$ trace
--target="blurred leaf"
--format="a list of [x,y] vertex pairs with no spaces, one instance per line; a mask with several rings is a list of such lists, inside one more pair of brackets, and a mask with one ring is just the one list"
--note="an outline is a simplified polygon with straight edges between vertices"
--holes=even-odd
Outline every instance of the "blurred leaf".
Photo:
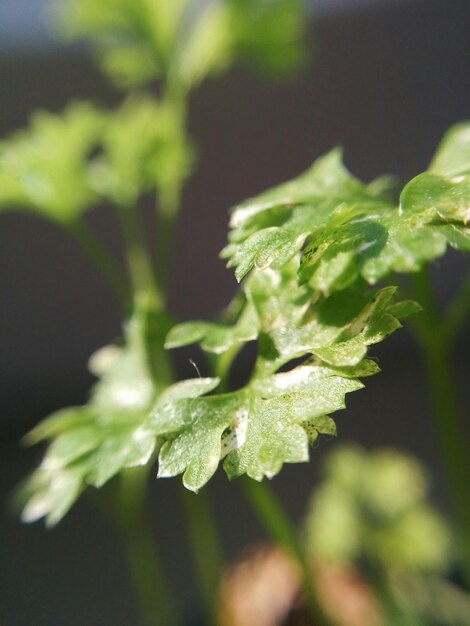
[[87,103],[76,103],[69,106],[61,115],[38,111],[32,117],[30,127],[13,135],[7,140],[0,142],[0,208],[20,208],[40,214],[57,222],[65,223],[72,222],[98,198],[89,185],[88,157],[100,142],[104,121],[103,114]]
[[93,161],[92,180],[96,191],[120,205],[133,206],[140,194],[153,189],[163,192],[169,188],[179,187],[181,183],[190,173],[192,158],[192,151],[186,139],[180,116],[170,107],[160,103],[148,96],[131,96],[112,114],[108,114],[102,142],[102,153]]
[[444,136],[428,169],[431,173],[446,177],[453,177],[466,176],[470,175],[470,122],[463,122],[452,127]]
[[61,25],[65,22],[69,35],[86,37],[95,42],[105,70],[120,84],[124,86],[138,85],[167,72],[175,49],[180,23],[188,0],[173,0],[169,3],[152,0],[71,0],[64,5],[58,6],[59,14],[62,14]]
[[395,577],[392,581],[392,589],[401,605],[405,607],[409,613],[417,619],[418,615],[424,616],[425,624],[448,626],[467,626],[470,613],[470,595],[459,587],[451,582],[431,576],[419,577],[408,574],[399,578]]
[[441,572],[448,566],[450,555],[450,539],[449,532],[442,518],[426,501],[428,489],[427,480],[423,467],[412,457],[393,450],[381,450],[369,453],[357,447],[343,447],[331,454],[326,466],[326,475],[323,482],[313,495],[306,523],[309,544],[315,557],[344,565],[362,562],[366,566],[379,567],[388,575],[406,572]]
[[125,345],[121,348],[114,347],[101,350],[92,360],[93,368],[100,373],[100,379],[93,389],[90,401],[86,406],[62,410],[42,422],[26,436],[26,443],[33,444],[46,440],[50,441],[44,460],[22,489],[25,502],[22,518],[26,521],[33,521],[46,516],[48,525],[56,524],[70,508],[86,486],[100,487],[123,469],[144,465],[150,461],[156,445],[156,434],[149,424],[148,413],[160,388],[153,358],[156,342],[160,345],[168,326],[165,320],[150,311],[140,311],[128,323],[125,330]]
[[185,89],[196,86],[208,75],[221,70],[240,59],[272,74],[291,71],[303,57],[302,36],[304,32],[308,3],[304,0],[214,0],[205,3],[187,0],[174,0],[167,2],[156,0],[70,0],[65,7],[60,7],[69,35],[88,37],[95,45],[103,68],[116,83],[124,87],[137,86],[164,75],[167,80]]
[[304,0],[227,0],[231,13],[230,31],[235,58],[239,58],[268,73],[275,74],[291,71],[304,59],[304,44],[303,37],[307,20],[308,3]]
[[230,40],[232,31],[230,10],[226,2],[209,2],[201,9],[197,18],[195,19],[184,46],[182,46],[179,63],[182,80],[184,84],[191,87],[196,86],[207,76],[213,73],[224,70],[230,64],[231,58]]

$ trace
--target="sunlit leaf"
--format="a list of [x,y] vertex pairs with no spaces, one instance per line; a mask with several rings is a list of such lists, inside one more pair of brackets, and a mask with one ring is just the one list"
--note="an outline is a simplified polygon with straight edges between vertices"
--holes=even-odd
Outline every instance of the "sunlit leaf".
[[[157,405],[154,411],[154,428],[158,434],[165,434],[167,439],[161,450],[159,460],[159,477],[173,476],[182,473],[185,487],[197,492],[213,475],[221,459],[225,459],[224,468],[230,479],[245,474],[257,480],[278,474],[283,464],[308,461],[308,444],[321,433],[334,434],[334,428],[326,414],[344,407],[344,395],[363,386],[356,379],[343,377],[327,367],[301,366],[292,371],[257,380],[240,391],[218,395],[180,400],[166,408]],[[164,432],[170,422],[177,430],[173,433]],[[165,411],[173,413],[173,422],[165,418]]]
[[461,125],[450,131],[431,166],[431,173],[424,173],[410,181],[402,191],[398,205],[392,204],[383,193],[381,186],[362,184],[347,173],[335,151],[316,162],[312,168],[296,179],[241,205],[234,211],[229,244],[222,254],[229,259],[228,265],[236,268],[236,275],[239,281],[252,269],[283,266],[297,251],[302,250],[299,280],[326,294],[346,288],[363,279],[373,285],[391,272],[416,272],[427,262],[443,255],[448,245],[466,251],[470,250],[470,234],[467,224],[470,217],[470,178],[467,174],[469,147],[468,125]]
[[[412,314],[414,307],[411,303],[394,304],[395,287],[368,293],[347,290],[324,299],[307,286],[297,284],[298,260],[294,260],[281,271],[269,269],[250,276],[244,284],[245,301],[232,326],[193,322],[176,326],[169,334],[166,345],[173,347],[199,341],[204,350],[218,354],[258,337],[258,357],[250,382],[238,391],[219,394],[209,378],[210,389],[215,389],[215,395],[186,398],[175,397],[164,403],[159,399],[152,413],[155,432],[166,439],[159,456],[159,477],[173,476],[182,473],[185,486],[197,492],[215,472],[221,459],[225,459],[224,467],[230,479],[245,474],[257,480],[277,474],[284,463],[295,463],[309,460],[308,446],[316,440],[319,433],[334,435],[337,428],[328,414],[344,407],[344,394],[363,387],[357,378],[374,374],[379,370],[373,361],[364,360],[368,346],[383,339],[400,326],[398,318],[389,311],[393,307],[397,315]],[[293,367],[287,372],[279,373],[279,367]],[[294,362],[301,357],[308,360],[303,364]],[[204,379],[200,380],[201,389],[206,390]]]
[[34,212],[61,223],[67,223],[73,221],[91,205],[97,202],[97,197],[89,183],[88,157],[99,143],[105,119],[100,111],[85,103],[71,104],[62,114],[39,112],[34,114],[28,129],[18,132],[5,141],[0,142],[0,208],[19,208]]
[[190,173],[192,158],[192,150],[186,138],[180,117],[171,107],[159,103],[149,96],[135,96],[128,98],[115,112],[108,114],[101,144],[102,151],[93,162],[92,181],[96,191],[113,202],[130,208],[143,192],[155,189],[159,191],[178,188]]

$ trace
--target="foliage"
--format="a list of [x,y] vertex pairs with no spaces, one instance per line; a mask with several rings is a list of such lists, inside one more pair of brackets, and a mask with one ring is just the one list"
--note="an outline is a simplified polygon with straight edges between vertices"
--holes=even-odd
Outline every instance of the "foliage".
[[413,179],[402,189],[398,204],[390,202],[382,193],[380,185],[363,185],[346,171],[340,160],[340,153],[336,150],[319,160],[303,175],[240,206],[233,213],[230,243],[222,254],[229,259],[229,265],[236,268],[236,275],[239,281],[253,268],[280,267],[301,249],[299,280],[326,294],[347,287],[362,279],[373,285],[391,272],[417,272],[425,263],[441,256],[448,244],[464,251],[470,251],[470,236],[467,228],[470,200],[470,179],[468,175],[468,140],[470,125],[463,124],[449,131],[435,156],[429,170]]
[[[242,60],[273,75],[292,70],[302,60],[307,4],[302,0],[216,0],[209,2],[138,0],[72,0],[60,9],[70,33],[90,39],[108,76],[131,92],[112,112],[88,103],[73,103],[60,114],[35,113],[29,128],[0,143],[0,209],[20,208],[57,222],[72,232],[122,299],[125,331],[118,345],[106,347],[91,358],[91,368],[98,378],[87,405],[63,410],[43,421],[26,438],[26,443],[50,442],[42,463],[22,488],[23,520],[32,521],[44,517],[49,525],[57,524],[87,487],[98,489],[112,479],[126,491],[127,479],[135,467],[151,469],[158,455],[158,478],[182,474],[185,487],[197,493],[215,473],[221,460],[229,480],[245,475],[259,482],[276,475],[285,463],[307,462],[310,447],[321,435],[336,436],[336,425],[330,414],[344,407],[346,394],[364,387],[361,379],[380,371],[368,350],[400,327],[400,321],[421,310],[414,297],[428,307],[415,324],[429,363],[446,434],[447,460],[462,529],[470,526],[470,509],[461,484],[468,466],[446,366],[450,339],[467,313],[466,286],[441,328],[421,273],[426,264],[441,257],[448,247],[470,252],[470,122],[457,125],[446,134],[427,170],[407,182],[395,199],[386,177],[365,185],[346,170],[338,148],[319,159],[302,175],[243,203],[233,209],[228,244],[222,252],[242,286],[219,323],[196,321],[174,324],[166,308],[168,269],[183,184],[194,169],[196,156],[186,128],[188,95],[206,77]],[[389,562],[419,569],[438,569],[447,559],[447,533],[438,517],[424,504],[425,486],[421,470],[413,462],[390,453],[371,457],[354,450],[331,462],[328,482],[319,495],[311,523],[317,553],[345,561],[365,556],[384,570]],[[83,212],[105,202],[114,209],[122,230],[127,275],[86,229]],[[212,370],[209,377],[176,382],[168,349],[199,343]],[[246,385],[236,390],[229,385],[233,358],[249,342],[256,343],[256,359]],[[149,253],[139,220],[139,200],[149,194],[156,198],[158,230],[154,250]],[[266,523],[297,556],[309,588],[309,568],[279,509],[271,507],[273,519]],[[402,299],[393,283],[396,273],[418,275],[412,299]],[[158,615],[159,606],[149,594],[145,614]],[[255,489],[253,498],[262,513],[268,499]],[[128,538],[131,567],[138,567],[132,537]],[[158,96],[134,88],[149,88],[158,79]],[[218,576],[210,569],[208,589],[214,589]],[[433,532],[433,546],[422,535],[423,527]],[[470,564],[470,541],[467,528],[466,559]],[[125,514],[142,510],[134,501]],[[311,591],[311,610],[318,608]],[[407,552],[404,537],[413,539]],[[196,560],[203,550],[195,548]]]
[[99,379],[92,390],[88,405],[61,410],[42,422],[25,437],[27,444],[34,444],[45,440],[51,443],[41,464],[24,486],[22,497],[28,499],[22,515],[24,521],[32,521],[46,516],[48,525],[53,525],[60,520],[87,486],[98,488],[124,469],[145,465],[151,461],[157,442],[156,434],[150,424],[149,411],[159,391],[157,380],[159,372],[155,370],[152,352],[161,341],[167,327],[165,320],[148,310],[140,310],[126,323],[123,347],[107,346],[93,355],[90,361],[90,369]]
[[125,87],[140,85],[157,78],[164,77],[184,91],[193,88],[207,76],[225,69],[237,58],[271,72],[287,71],[296,66],[302,56],[303,15],[306,5],[305,0],[216,0],[204,3],[185,0],[174,0],[168,3],[151,0],[74,0],[66,8],[65,19],[72,35],[83,35],[95,43],[101,65],[113,80]]
[[343,445],[335,449],[328,457],[324,465],[324,478],[318,488],[313,492],[305,525],[306,544],[316,562],[342,570],[357,569],[382,602],[382,608],[390,610],[393,604],[394,624],[428,624],[465,625],[470,613],[470,596],[444,578],[452,564],[453,544],[449,526],[429,502],[429,484],[427,472],[415,458],[392,449],[381,449],[368,452],[357,446]]
[[[187,397],[174,396],[170,388],[151,408],[148,402],[132,427],[149,429],[149,440],[160,436],[159,476],[164,477],[183,473],[185,486],[197,492],[212,476],[222,458],[229,479],[246,473],[257,480],[277,474],[284,463],[308,461],[308,444],[315,441],[319,433],[334,435],[337,429],[328,414],[344,407],[344,394],[362,387],[357,378],[377,373],[377,366],[366,358],[368,346],[380,342],[400,326],[399,319],[419,310],[414,302],[396,302],[393,286],[369,292],[364,278],[373,283],[391,269],[416,270],[427,260],[445,252],[446,241],[464,247],[470,242],[461,207],[469,200],[467,176],[445,178],[435,173],[439,166],[411,181],[402,193],[399,208],[385,202],[372,186],[364,186],[347,173],[334,152],[321,159],[305,175],[235,209],[231,242],[224,252],[239,260],[239,277],[255,266],[258,271],[244,281],[242,305],[231,326],[192,321],[172,328],[166,340],[166,348],[199,342],[205,351],[219,355],[238,349],[246,342],[258,340],[258,355],[251,380],[242,390],[204,395],[218,386],[216,378],[201,385],[196,380],[185,389],[192,390]],[[150,163],[163,144],[149,142],[150,150],[135,148],[135,169],[128,167],[121,175],[120,146],[125,145],[129,126],[121,124],[121,111],[103,140],[105,165],[101,164],[103,189],[109,179],[108,198],[133,198],[147,183],[145,163]],[[51,461],[55,473],[46,480],[44,472],[34,477],[32,485],[40,485],[41,502],[51,501],[50,508],[32,507],[55,520],[66,511],[63,499],[43,498],[46,488],[54,489],[58,470],[70,475],[70,462],[76,465],[76,484],[97,484],[97,478],[73,458],[55,462],[66,436],[76,437],[77,425],[81,425],[83,411],[74,410],[75,419],[60,419],[62,429],[49,432],[48,438],[61,434],[43,463],[46,469]],[[435,157],[434,163],[452,162],[453,170],[464,170],[466,144],[461,140],[468,132],[468,125],[452,131]],[[111,455],[108,460],[111,469],[102,468],[98,484],[134,462],[123,455],[118,463]],[[385,233],[382,247],[367,244],[379,228]],[[85,433],[87,452],[96,446],[92,425]],[[136,389],[145,388],[145,377],[140,378],[136,369],[133,384]],[[317,261],[312,263],[310,253],[315,247]],[[120,188],[112,184],[113,169]],[[90,417],[88,407],[83,416],[85,424]],[[447,237],[449,229],[460,236]],[[457,158],[455,144],[464,158]],[[152,456],[143,452],[145,462]],[[139,125],[138,114],[132,120]],[[309,266],[309,280],[304,279]],[[147,101],[138,113],[146,110]]]
[[380,450],[370,453],[353,446],[338,448],[328,459],[324,482],[314,495],[306,524],[312,553],[319,558],[340,564],[357,563],[363,558],[368,562],[385,570],[406,569],[426,571],[439,573],[448,566],[450,558],[450,536],[443,519],[426,503],[428,480],[423,468],[414,458],[391,450]]
[[0,208],[17,207],[31,211],[62,224],[73,220],[95,203],[97,199],[87,180],[87,159],[97,145],[104,121],[102,115],[88,103],[75,103],[67,108],[61,116],[45,112],[37,112],[33,115],[29,130],[18,132],[8,140],[0,143]]

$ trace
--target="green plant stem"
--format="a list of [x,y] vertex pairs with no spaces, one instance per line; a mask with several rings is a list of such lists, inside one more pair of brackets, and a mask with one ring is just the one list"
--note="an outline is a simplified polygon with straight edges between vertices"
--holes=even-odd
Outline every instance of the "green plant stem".
[[118,529],[129,565],[129,570],[145,626],[174,626],[182,624],[177,613],[164,572],[161,561],[149,523],[145,506],[145,501],[147,478],[147,468],[139,468],[125,471],[119,478],[120,482],[116,497],[116,514],[114,519]]
[[220,383],[218,387],[219,393],[224,393],[230,391],[230,383],[229,376],[232,364],[240,349],[240,345],[235,344],[235,345],[219,355],[214,355],[212,360],[213,362],[213,372],[214,376],[220,378]]
[[84,253],[106,282],[112,289],[115,293],[124,307],[129,299],[129,287],[124,277],[124,272],[117,262],[96,237],[85,221],[79,218],[73,222],[68,224],[67,229],[75,239]]
[[177,218],[179,211],[179,191],[175,189],[164,194],[160,194],[160,201],[159,205],[157,241],[156,251],[157,273],[160,290],[165,294],[167,293],[168,284],[175,238]]
[[[169,180],[159,186],[158,190],[158,214],[156,250],[156,258],[157,278],[161,293],[167,295],[168,285],[175,239],[177,220],[180,212],[183,178],[176,177],[172,180]],[[166,83],[162,99],[175,115],[179,115],[181,128],[186,127],[188,93],[181,89],[178,80],[177,75],[170,71],[166,78]]]
[[268,486],[265,481],[259,482],[244,477],[241,481],[246,495],[256,513],[258,518],[271,538],[293,556],[299,566],[303,582],[303,588],[308,609],[317,626],[328,626],[330,622],[321,608],[317,599],[310,565],[303,549],[296,530],[292,523],[288,518],[282,506],[272,490]]
[[415,324],[416,334],[424,356],[431,400],[433,407],[434,425],[445,471],[447,475],[449,490],[462,541],[465,575],[470,589],[470,492],[468,481],[470,474],[470,457],[468,443],[468,434],[465,429],[458,405],[450,346],[443,322],[438,315],[428,275],[424,271],[412,277],[416,299],[425,307]]
[[160,311],[163,310],[163,297],[156,283],[152,265],[149,255],[143,240],[142,230],[137,209],[130,207],[118,207],[118,212],[123,236],[125,244],[126,255],[134,298],[146,297],[151,299],[156,309]]
[[446,340],[449,345],[455,340],[470,312],[470,272],[468,272],[463,281],[456,295],[445,313],[444,320],[445,329],[444,330]]
[[188,533],[188,538],[195,563],[198,580],[201,589],[206,618],[205,622],[207,626],[211,625],[215,626],[215,604],[218,588],[223,570],[223,561],[221,544],[211,505],[206,493],[194,494],[182,488],[182,501],[186,514]]

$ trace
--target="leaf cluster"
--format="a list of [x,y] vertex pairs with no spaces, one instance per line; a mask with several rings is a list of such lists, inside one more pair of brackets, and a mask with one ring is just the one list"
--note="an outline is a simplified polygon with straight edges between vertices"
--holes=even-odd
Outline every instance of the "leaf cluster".
[[385,278],[392,272],[406,273],[419,271],[426,263],[443,255],[448,245],[466,252],[470,251],[470,235],[467,225],[470,218],[470,180],[468,168],[469,124],[462,124],[449,131],[427,171],[411,180],[403,189],[397,202],[390,201],[384,194],[381,184],[365,185],[349,174],[341,161],[341,152],[334,150],[318,161],[301,176],[240,205],[232,214],[230,240],[223,253],[240,281],[252,268],[281,267],[300,251],[301,259],[298,273],[300,284],[307,283],[324,294],[344,289],[363,280],[372,285]]
[[233,213],[229,246],[223,251],[240,280],[252,271],[243,284],[244,300],[236,320],[231,326],[194,322],[174,327],[167,338],[167,348],[198,342],[205,351],[221,355],[251,340],[257,340],[258,356],[250,382],[242,390],[183,403],[174,417],[175,435],[166,431],[167,440],[160,454],[160,476],[182,473],[185,486],[197,491],[212,474],[222,457],[229,478],[245,473],[258,480],[275,475],[284,463],[308,460],[308,446],[320,433],[334,434],[336,428],[327,414],[344,406],[344,394],[361,387],[358,378],[375,373],[378,368],[366,358],[368,346],[383,340],[401,325],[398,320],[420,310],[414,302],[394,302],[394,286],[371,291],[367,288],[394,271],[410,272],[419,270],[424,263],[443,254],[448,244],[468,251],[470,238],[466,223],[470,197],[468,193],[468,124],[455,128],[445,137],[428,171],[412,180],[402,191],[398,205],[385,198],[381,184],[364,185],[348,173],[337,150],[317,161],[306,174],[237,207]]
[[[29,440],[52,439],[46,458],[26,488],[32,495],[24,515],[30,520],[47,514],[51,524],[61,517],[86,485],[98,486],[122,469],[149,462],[154,451],[159,450],[159,478],[183,474],[184,486],[196,492],[211,478],[221,461],[229,479],[246,474],[257,481],[275,476],[285,463],[306,462],[309,457],[309,446],[321,435],[335,436],[337,426],[329,415],[345,406],[345,394],[362,388],[361,378],[377,373],[377,364],[367,357],[369,347],[385,339],[400,326],[400,320],[420,309],[414,302],[396,300],[396,287],[369,288],[392,271],[416,271],[428,260],[443,254],[447,244],[467,250],[470,239],[467,225],[469,200],[468,125],[461,125],[447,134],[428,171],[407,183],[396,206],[384,197],[379,184],[364,185],[350,175],[340,162],[336,151],[319,160],[306,174],[234,209],[229,246],[223,252],[240,277],[246,276],[229,321],[218,324],[199,321],[175,325],[166,336],[165,348],[175,348],[197,342],[215,364],[214,377],[189,380],[167,386],[147,367],[163,339],[161,318],[155,328],[160,341],[143,341],[140,317],[128,323],[125,346],[106,367],[97,368],[101,378],[87,407],[59,413],[34,430]],[[247,343],[257,341],[257,358],[248,383],[240,389],[227,389],[228,370],[222,366]]]
[[45,440],[51,442],[42,463],[21,488],[19,498],[26,503],[21,517],[26,521],[33,521],[46,515],[48,525],[56,524],[73,504],[87,486],[98,488],[124,469],[145,465],[150,461],[157,445],[156,434],[150,423],[149,412],[161,388],[161,374],[155,366],[155,354],[168,327],[168,321],[150,308],[142,308],[127,322],[124,334],[124,344],[107,346],[94,354],[90,360],[90,369],[98,378],[87,405],[60,410],[42,422],[25,437],[25,443],[31,445]]
[[64,225],[73,224],[85,211],[102,202],[108,202],[117,206],[132,207],[142,193],[155,190],[161,192],[168,187],[182,183],[191,172],[192,148],[185,135],[182,120],[171,108],[148,95],[136,94],[126,99],[116,111],[108,111],[87,103],[76,102],[70,105],[60,114],[40,112],[34,114],[29,128],[15,134],[0,143],[0,209],[18,208],[32,212]]
[[398,568],[440,573],[450,563],[450,535],[444,521],[426,501],[428,493],[428,481],[423,467],[413,458],[392,450],[381,450],[369,453],[357,447],[341,447],[329,456],[324,480],[313,496],[306,524],[309,544],[313,553],[319,558],[337,564],[350,564],[365,559],[370,566],[392,571]]
[[302,34],[304,30],[307,5],[306,0],[212,0],[208,2],[189,0],[174,0],[167,2],[152,0],[72,0],[61,13],[71,35],[84,36],[94,43],[100,63],[106,73],[118,84],[124,87],[134,87],[162,77],[178,90],[185,92],[195,87],[207,76],[225,69],[237,59],[245,61],[265,71],[276,73],[292,70],[303,56]]

